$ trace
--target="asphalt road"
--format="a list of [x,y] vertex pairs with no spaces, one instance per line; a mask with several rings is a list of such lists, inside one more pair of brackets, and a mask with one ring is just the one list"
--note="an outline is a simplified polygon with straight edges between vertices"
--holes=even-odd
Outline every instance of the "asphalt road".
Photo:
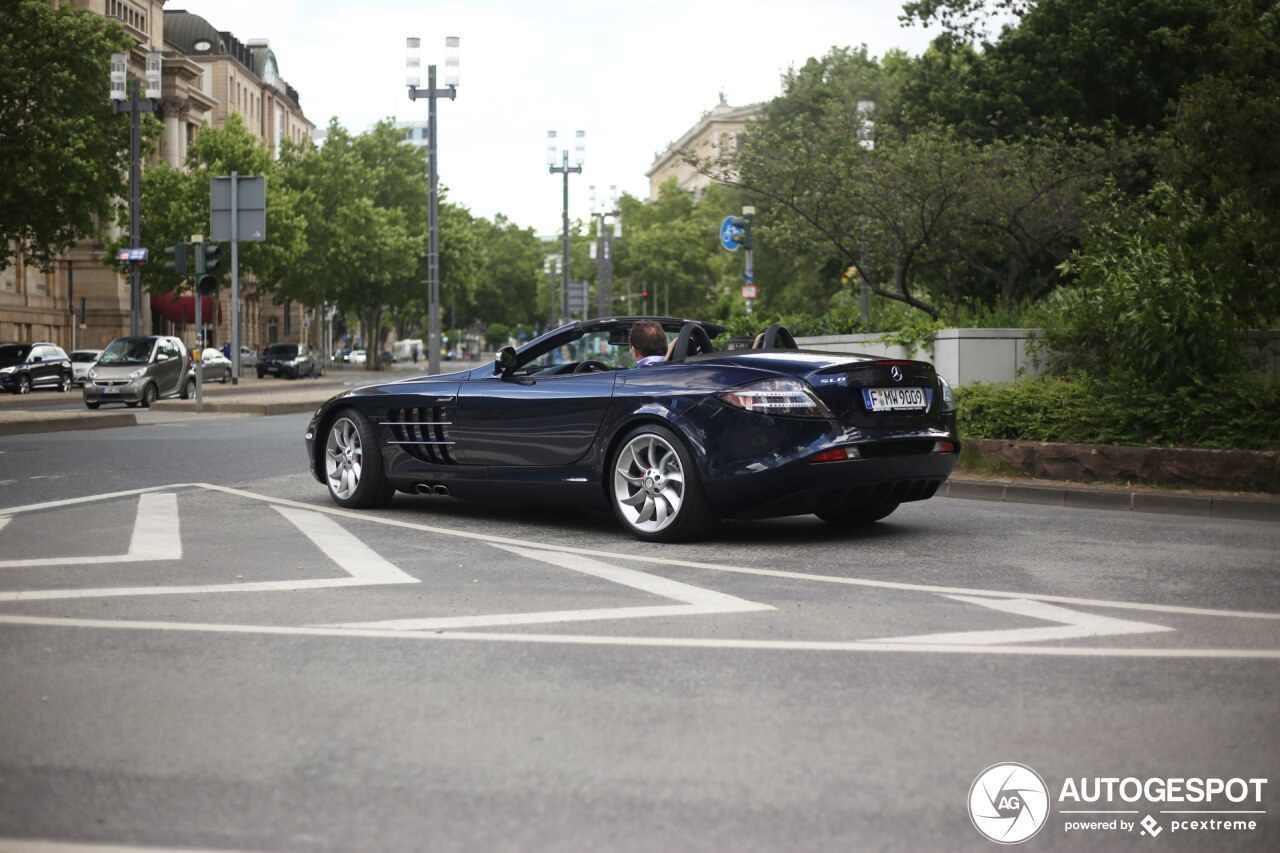
[[[355,850],[995,850],[977,826],[1017,833],[1039,822],[1026,850],[1278,850],[1280,832],[1280,525],[943,499],[907,506],[863,534],[836,534],[814,518],[724,524],[713,540],[671,547],[636,543],[608,516],[404,496],[380,513],[342,513],[306,473],[301,439],[306,415],[173,417],[131,429],[0,437],[0,851],[45,843],[268,851]],[[1101,778],[1263,780],[1246,799],[1070,801],[1063,791]],[[986,767],[1016,761],[1037,771],[1047,792],[989,790],[989,812],[971,818],[970,790]],[[1254,829],[1192,828],[1212,820],[1253,821]]]

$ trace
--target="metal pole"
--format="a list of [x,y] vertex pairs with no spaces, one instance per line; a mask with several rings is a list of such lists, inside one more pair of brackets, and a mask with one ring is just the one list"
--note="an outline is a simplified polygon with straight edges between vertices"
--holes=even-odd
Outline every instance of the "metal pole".
[[[135,76],[132,81],[131,104],[130,174],[130,248],[137,249],[140,245],[140,80]],[[137,337],[140,333],[141,293],[140,271],[142,267],[136,262],[131,260],[130,265],[131,288],[130,293],[130,335]]]
[[[195,296],[194,316],[196,329],[195,345],[200,355],[200,360],[193,360],[195,369],[196,387],[196,413],[202,413],[203,372],[202,367],[204,343],[203,336],[203,328],[202,305],[203,297],[197,284]],[[197,251],[201,251],[203,247],[197,246]],[[181,380],[185,383],[185,377]]]
[[429,303],[428,346],[428,373],[436,374],[440,373],[440,320],[439,311],[440,289],[438,258],[438,215],[437,117],[436,65],[428,66],[428,100],[429,106],[428,123],[429,194],[428,225],[429,229],[428,246],[428,299]]
[[241,374],[240,357],[240,330],[239,325],[240,299],[238,268],[238,174],[235,170],[231,173],[230,188],[231,288],[231,347],[233,355],[233,385],[237,385]]

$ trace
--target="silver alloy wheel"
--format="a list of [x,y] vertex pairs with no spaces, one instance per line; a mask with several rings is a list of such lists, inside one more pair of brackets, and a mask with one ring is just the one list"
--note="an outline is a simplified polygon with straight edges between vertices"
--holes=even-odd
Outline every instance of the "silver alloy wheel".
[[614,500],[620,512],[631,526],[643,533],[657,533],[672,524],[678,516],[685,499],[685,474],[676,450],[663,437],[650,433],[635,436],[618,454],[613,481]]
[[350,418],[342,417],[335,421],[329,431],[325,452],[325,468],[328,485],[333,496],[341,501],[351,499],[359,485],[363,469],[364,457],[363,447],[357,426]]
[[24,374],[19,376],[18,380],[17,389],[17,394],[28,394],[31,390],[31,381],[28,375]]

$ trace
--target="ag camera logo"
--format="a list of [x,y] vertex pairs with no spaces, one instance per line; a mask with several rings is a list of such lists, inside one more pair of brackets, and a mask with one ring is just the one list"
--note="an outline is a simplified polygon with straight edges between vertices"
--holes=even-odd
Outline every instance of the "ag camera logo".
[[989,840],[1003,844],[1016,844],[1031,838],[1045,825],[1049,814],[1049,796],[1044,780],[1032,769],[1019,763],[1000,763],[991,766],[978,775],[971,786],[968,802],[969,815],[976,829]]

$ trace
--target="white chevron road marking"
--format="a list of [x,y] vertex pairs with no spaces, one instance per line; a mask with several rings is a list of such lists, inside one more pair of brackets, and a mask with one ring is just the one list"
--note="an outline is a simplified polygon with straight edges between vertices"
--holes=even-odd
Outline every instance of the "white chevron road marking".
[[0,560],[0,568],[20,568],[46,566],[68,566],[170,560],[181,560],[182,552],[176,494],[171,493],[146,493],[138,495],[138,507],[128,553],[121,555],[40,558],[12,560]]
[[[189,586],[167,586],[48,590],[17,592],[0,592],[0,601],[21,601],[190,594],[290,591],[392,584],[419,583],[418,579],[404,572],[383,558],[332,519],[320,513],[276,505],[276,510],[287,519],[349,576],[340,578],[306,579]],[[153,536],[158,536],[161,528],[149,524],[135,527],[134,542],[146,547],[158,547],[155,543],[147,544]],[[166,537],[178,538],[176,504],[174,499],[172,527],[162,529]],[[174,498],[173,495],[144,495],[139,500],[158,497]],[[111,562],[129,562],[124,557]]]
[[1174,629],[1159,625],[1080,612],[1039,601],[1024,599],[997,599],[971,596],[947,595],[951,599],[987,607],[1002,612],[1060,623],[1054,626],[931,634],[879,639],[866,642],[902,643],[934,645],[1003,645],[1013,643],[1037,642],[1170,631]]
[[737,613],[775,610],[772,606],[752,602],[729,595],[630,569],[605,563],[576,554],[494,544],[494,546],[526,558],[544,562],[682,603],[674,605],[658,605],[451,617],[417,618],[341,624],[326,627],[413,631],[474,628],[484,626],[502,626],[544,624],[610,619]]

